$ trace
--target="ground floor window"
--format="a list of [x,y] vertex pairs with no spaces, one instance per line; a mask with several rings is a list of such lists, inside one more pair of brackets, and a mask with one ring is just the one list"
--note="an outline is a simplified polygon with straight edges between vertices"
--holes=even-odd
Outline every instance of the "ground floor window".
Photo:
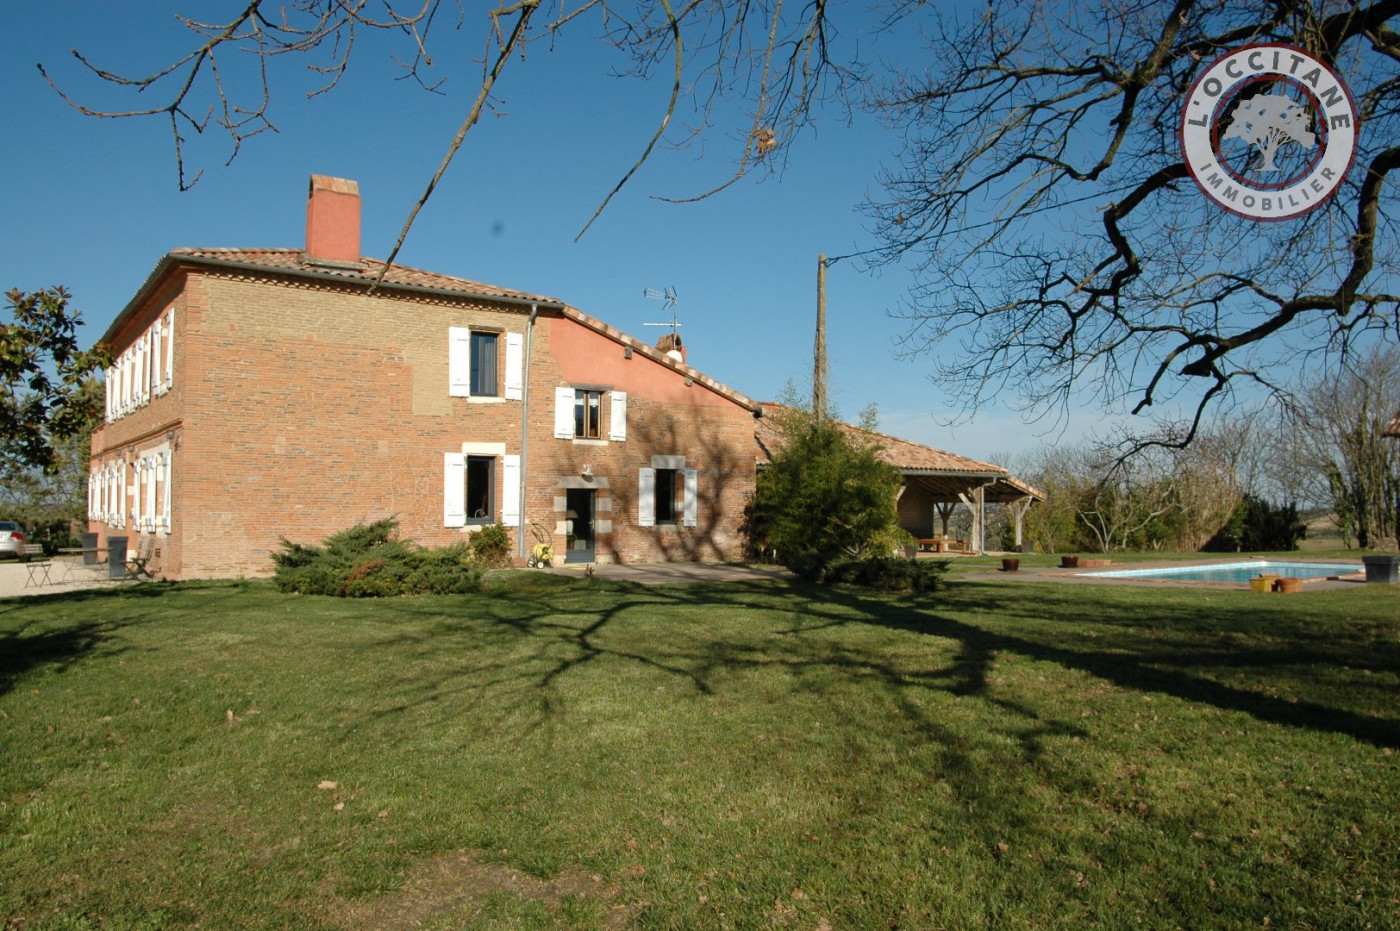
[[495,458],[483,456],[466,456],[464,482],[464,491],[466,506],[467,523],[490,523],[494,521],[494,492]]
[[660,525],[694,527],[698,525],[698,470],[685,467],[685,456],[652,456],[652,466],[639,470],[638,494],[638,524],[643,527]]
[[657,525],[675,524],[677,517],[676,499],[677,469],[655,469],[654,480],[654,518]]
[[519,526],[520,496],[520,456],[506,453],[504,443],[470,442],[463,444],[463,452],[444,453],[444,526],[451,529],[499,522],[509,527]]

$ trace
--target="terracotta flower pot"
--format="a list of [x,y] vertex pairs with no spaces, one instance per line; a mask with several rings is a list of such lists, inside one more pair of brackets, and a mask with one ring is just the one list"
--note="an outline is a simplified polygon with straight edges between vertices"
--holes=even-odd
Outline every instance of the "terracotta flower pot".
[[1273,581],[1274,591],[1281,593],[1296,593],[1300,591],[1302,587],[1302,580],[1298,578],[1280,577]]
[[1079,557],[1076,555],[1066,555],[1061,557],[1060,568],[1079,568]]
[[1011,572],[1017,571],[1019,567],[1019,559],[1013,558],[1002,558],[1002,571]]

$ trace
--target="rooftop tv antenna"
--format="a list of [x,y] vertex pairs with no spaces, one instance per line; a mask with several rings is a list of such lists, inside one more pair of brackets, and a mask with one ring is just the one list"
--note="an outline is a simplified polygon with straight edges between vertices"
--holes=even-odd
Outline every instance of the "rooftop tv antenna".
[[661,300],[671,312],[672,319],[670,323],[644,323],[643,326],[670,326],[674,334],[681,325],[678,320],[678,299],[673,287],[668,286],[664,291],[651,288],[644,288],[644,296],[651,299]]
[[669,338],[663,337],[657,346],[677,361],[685,361],[678,330],[681,324],[678,319],[678,299],[673,287],[668,286],[663,290],[644,288],[644,297],[661,300],[671,312],[671,319],[670,323],[660,322],[647,322],[643,326],[668,326],[672,329]]

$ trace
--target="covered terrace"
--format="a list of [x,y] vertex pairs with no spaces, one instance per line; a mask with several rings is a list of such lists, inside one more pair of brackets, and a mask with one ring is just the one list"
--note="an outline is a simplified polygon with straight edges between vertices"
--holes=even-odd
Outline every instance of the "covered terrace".
[[[980,553],[986,550],[985,531],[988,504],[1006,506],[1013,531],[1014,549],[1021,549],[1024,516],[1032,504],[1045,498],[1039,490],[1013,476],[1002,467],[843,423],[841,427],[858,442],[878,444],[881,458],[901,471],[904,481],[897,499],[900,526],[920,541],[922,546],[936,551]],[[782,412],[780,404],[764,403],[756,428],[758,462],[760,469],[782,443],[780,419],[771,415]],[[956,540],[950,533],[950,520],[960,506],[968,509],[971,519],[967,536]]]

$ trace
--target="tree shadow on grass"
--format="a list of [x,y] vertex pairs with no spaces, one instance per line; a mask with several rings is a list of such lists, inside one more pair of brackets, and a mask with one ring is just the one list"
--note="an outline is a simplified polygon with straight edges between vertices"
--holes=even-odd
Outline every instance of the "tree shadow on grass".
[[[540,723],[560,706],[554,692],[568,676],[608,659],[639,665],[680,679],[699,695],[714,694],[716,678],[747,667],[784,667],[800,684],[804,670],[837,669],[844,675],[873,680],[894,691],[921,687],[989,701],[1022,718],[1039,720],[1034,709],[996,696],[988,681],[997,656],[1010,654],[1083,672],[1125,689],[1160,694],[1245,714],[1264,722],[1350,737],[1381,747],[1400,748],[1400,722],[1379,697],[1393,675],[1400,672],[1400,650],[1393,638],[1377,640],[1376,625],[1363,622],[1355,631],[1292,617],[1274,602],[1265,609],[1235,599],[1207,605],[1190,597],[1145,606],[1141,599],[1118,605],[1107,595],[962,582],[930,596],[881,596],[790,581],[651,586],[629,583],[598,585],[599,597],[568,606],[561,602],[578,597],[576,588],[485,607],[526,649],[495,670],[498,681],[530,686],[519,693],[538,704]],[[733,609],[778,615],[774,634],[792,639],[774,646],[739,637],[698,643],[679,627],[677,637],[641,641],[620,633],[634,612],[653,615],[670,609],[690,624],[697,618]],[[913,674],[874,650],[843,648],[810,637],[823,629],[872,625],[955,641],[952,662]]]
[[[1290,669],[1342,667],[1386,674],[1400,672],[1400,653],[1393,639],[1381,644],[1366,636],[1339,642],[1336,630],[1281,629],[1266,639],[1222,642],[1219,635],[1260,631],[1279,624],[1279,613],[1237,607],[1204,621],[1199,603],[1186,602],[1132,615],[1094,602],[1089,596],[1018,590],[1013,595],[1001,586],[962,583],[956,596],[918,605],[873,603],[848,593],[832,592],[833,600],[861,607],[869,614],[865,622],[905,631],[954,639],[962,643],[966,677],[974,694],[984,694],[989,658],[1006,652],[1088,673],[1123,688],[1166,695],[1248,715],[1265,722],[1348,736],[1381,747],[1400,748],[1400,718],[1358,712],[1318,698],[1284,697],[1263,691]],[[1218,669],[1249,669],[1259,689],[1232,686],[1208,675]],[[1110,633],[1084,638],[1084,625],[1071,622],[1049,623],[1077,612],[1096,615],[1084,623],[1109,625]],[[953,611],[996,619],[983,626],[960,619]],[[1015,624],[1018,618],[1043,622],[1041,631]],[[1190,637],[1171,636],[1182,631],[1194,632]],[[1013,634],[1007,626],[1027,631]]]
[[[136,622],[131,602],[161,596],[169,589],[160,584],[141,584],[120,589],[88,589],[0,600],[0,695],[7,694],[29,672],[44,666],[63,671],[83,659],[95,655],[114,655],[126,651],[114,639],[119,630]],[[103,604],[112,606],[111,619],[89,620],[104,613]],[[74,622],[65,622],[68,610],[86,619]],[[33,620],[36,613],[48,615],[45,619]]]

